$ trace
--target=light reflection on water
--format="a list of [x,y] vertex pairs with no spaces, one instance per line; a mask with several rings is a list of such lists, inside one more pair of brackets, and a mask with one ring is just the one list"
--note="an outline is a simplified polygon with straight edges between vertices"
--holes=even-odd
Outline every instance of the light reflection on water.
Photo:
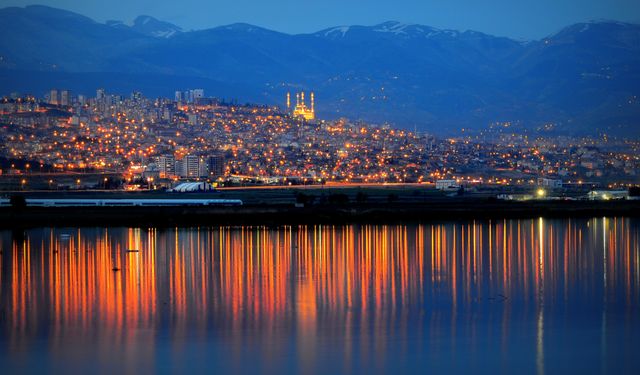
[[425,371],[554,373],[567,370],[587,372],[639,372],[640,363],[635,351],[640,347],[640,223],[634,219],[603,219],[470,221],[416,226],[327,226],[173,229],[104,228],[86,229],[35,229],[24,232],[0,232],[2,251],[0,258],[0,364],[12,371],[70,371],[125,372],[194,370],[227,373],[249,372],[278,373],[396,373]]

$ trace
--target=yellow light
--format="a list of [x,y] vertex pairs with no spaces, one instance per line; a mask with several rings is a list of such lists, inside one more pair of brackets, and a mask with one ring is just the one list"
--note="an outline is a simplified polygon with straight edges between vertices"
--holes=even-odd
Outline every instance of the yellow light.
[[540,188],[541,189],[538,189],[536,193],[539,198],[541,198],[545,196],[546,195],[546,191],[544,189]]

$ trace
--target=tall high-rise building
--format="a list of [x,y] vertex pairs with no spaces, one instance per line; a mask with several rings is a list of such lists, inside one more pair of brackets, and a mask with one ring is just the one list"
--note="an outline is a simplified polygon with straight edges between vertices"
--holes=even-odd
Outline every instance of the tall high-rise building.
[[199,177],[207,177],[208,175],[208,169],[207,158],[203,157],[200,157],[199,162]]
[[204,98],[204,89],[191,89],[184,91],[175,91],[175,95],[174,98],[176,102],[180,102],[193,103],[200,99]]
[[212,155],[207,158],[207,166],[209,177],[216,178],[224,176],[225,170],[225,164],[224,166],[225,161],[223,155]]
[[176,166],[177,172],[181,177],[188,178],[196,178],[200,177],[200,158],[196,155],[187,155],[181,160],[176,161]]
[[189,125],[196,125],[198,121],[198,115],[196,114],[188,114],[188,121]]
[[49,95],[49,99],[48,103],[54,105],[58,105],[59,103],[59,94],[57,89],[51,89]]
[[192,91],[191,89],[192,95],[192,101],[194,101],[194,102],[204,97],[204,90],[202,89],[193,89]]
[[70,94],[69,90],[61,90],[60,93],[59,102],[58,104],[66,106],[71,105]]
[[102,88],[96,90],[96,98],[98,101],[102,101],[105,97],[105,90]]
[[161,155],[157,157],[155,159],[159,172],[161,178],[168,178],[176,176],[176,161],[174,155]]

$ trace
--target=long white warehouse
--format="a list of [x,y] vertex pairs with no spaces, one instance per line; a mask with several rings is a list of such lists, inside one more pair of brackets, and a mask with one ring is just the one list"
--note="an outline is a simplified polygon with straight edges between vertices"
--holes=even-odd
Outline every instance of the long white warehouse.
[[[242,200],[234,199],[106,199],[74,198],[45,199],[25,198],[26,205],[33,207],[70,207],[93,206],[109,206],[113,207],[132,206],[223,206],[240,206],[243,204]],[[0,199],[0,206],[10,206],[10,200],[8,199]]]

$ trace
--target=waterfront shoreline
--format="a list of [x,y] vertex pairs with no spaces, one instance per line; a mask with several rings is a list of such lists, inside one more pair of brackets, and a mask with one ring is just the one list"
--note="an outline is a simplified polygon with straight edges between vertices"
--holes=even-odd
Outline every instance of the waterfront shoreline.
[[238,207],[194,207],[190,206],[168,207],[26,207],[22,208],[4,207],[0,209],[0,225],[5,228],[21,228],[51,226],[55,227],[74,226],[132,226],[139,227],[154,226],[158,227],[231,226],[251,225],[260,226],[272,226],[306,224],[351,224],[355,223],[372,224],[413,223],[467,219],[490,219],[574,217],[578,218],[623,216],[628,217],[640,217],[640,201],[542,201],[512,202],[483,199],[453,199],[447,200],[375,204],[332,204],[297,207],[291,204],[249,205]]

